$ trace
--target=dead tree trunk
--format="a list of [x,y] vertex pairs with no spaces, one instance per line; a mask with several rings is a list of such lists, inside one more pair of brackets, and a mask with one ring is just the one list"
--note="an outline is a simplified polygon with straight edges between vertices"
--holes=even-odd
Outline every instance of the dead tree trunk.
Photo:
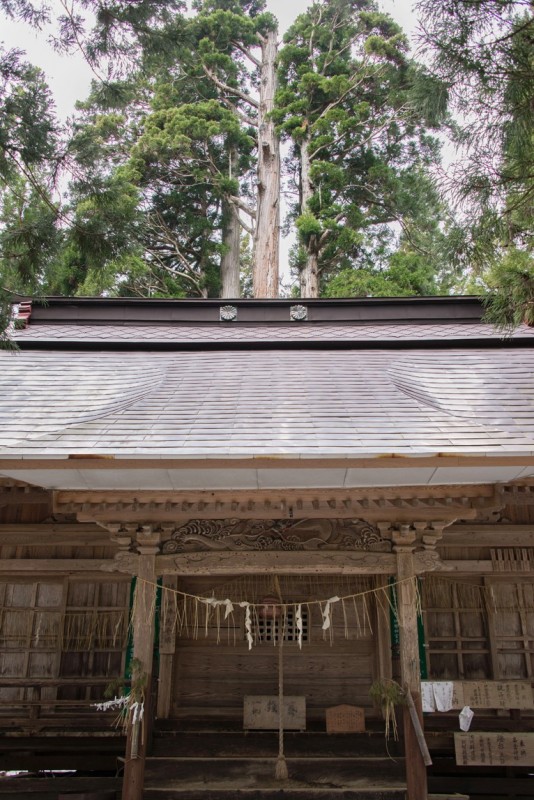
[[279,289],[279,239],[280,217],[279,201],[280,191],[280,151],[279,138],[270,115],[273,110],[276,85],[277,31],[272,31],[261,38],[261,48],[262,52],[260,82],[260,94],[258,118],[258,161],[257,184],[257,209],[253,259],[253,282],[254,298],[277,298]]

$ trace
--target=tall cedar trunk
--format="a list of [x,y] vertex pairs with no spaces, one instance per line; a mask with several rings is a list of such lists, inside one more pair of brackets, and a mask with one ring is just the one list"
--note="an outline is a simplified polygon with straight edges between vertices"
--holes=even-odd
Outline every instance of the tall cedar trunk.
[[255,298],[278,298],[279,282],[279,239],[280,217],[279,203],[280,187],[280,147],[274,124],[270,117],[273,108],[276,83],[277,33],[273,31],[268,33],[262,41],[262,53],[258,126],[258,167],[257,210],[253,260],[253,289]]
[[[306,262],[300,274],[301,297],[317,298],[319,294],[318,261],[318,241],[316,235],[311,235],[305,246],[306,248]],[[309,209],[308,204],[313,195],[313,186],[311,181],[310,172],[311,164],[309,156],[309,150],[310,142],[307,137],[301,144],[300,153],[300,205],[302,214],[306,213]]]
[[[206,254],[204,244],[201,249],[198,265],[199,281],[199,285],[201,286],[200,295],[203,298],[208,298],[208,289],[206,285]],[[207,204],[203,201],[202,206],[202,212],[205,219],[207,220],[208,214]],[[205,228],[204,242],[208,242],[210,233],[208,228]]]
[[240,223],[237,209],[233,202],[224,201],[224,218],[223,241],[226,250],[221,259],[221,298],[230,299],[240,298]]

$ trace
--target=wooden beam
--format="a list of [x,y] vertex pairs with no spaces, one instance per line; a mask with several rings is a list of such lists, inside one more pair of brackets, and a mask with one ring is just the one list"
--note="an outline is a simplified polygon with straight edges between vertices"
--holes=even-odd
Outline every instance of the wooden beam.
[[534,547],[534,527],[530,525],[520,525],[495,523],[482,525],[468,524],[454,524],[447,528],[443,534],[443,538],[439,543],[438,547],[445,547],[450,546],[471,548],[490,547]]
[[56,523],[44,523],[40,524],[0,524],[0,546],[44,546],[49,547],[55,545],[89,546],[110,544],[110,535],[105,529],[94,523],[68,523],[64,524]]
[[182,491],[178,492],[154,491],[55,491],[54,496],[54,512],[75,514],[80,522],[99,521],[102,525],[125,523],[145,524],[172,523],[180,520],[237,518],[244,519],[306,519],[359,518],[376,522],[389,519],[410,524],[415,519],[422,523],[436,523],[441,529],[459,518],[470,519],[475,517],[479,509],[496,508],[502,504],[493,485],[461,486],[387,487],[382,488],[352,489],[260,490]]
[[31,487],[5,487],[0,489],[0,507],[19,505],[40,504],[45,505],[50,503],[52,499],[52,491]]
[[242,502],[246,499],[261,504],[268,500],[272,505],[284,503],[289,499],[313,500],[317,498],[327,501],[330,499],[366,501],[372,505],[374,501],[403,499],[415,501],[427,499],[445,499],[449,505],[453,499],[476,498],[496,499],[495,488],[492,484],[471,484],[467,485],[425,486],[370,487],[360,488],[318,488],[278,490],[274,489],[254,490],[247,489],[225,490],[60,490],[54,491],[54,500],[57,507],[70,503],[89,503],[93,504],[106,503],[133,503],[138,505],[150,503],[176,503],[187,502],[193,505],[202,500],[209,503],[218,501],[226,503],[233,501]]
[[81,572],[86,573],[90,572],[97,573],[114,571],[113,567],[114,563],[112,559],[107,560],[99,559],[15,559],[0,559],[0,574],[14,575],[49,574],[68,574]]
[[[378,593],[375,599],[376,627],[376,633],[375,637],[376,643],[375,655],[376,671],[378,679],[388,680],[392,678],[392,654],[391,639],[390,608]],[[376,575],[374,581],[375,588],[389,591],[387,577],[383,575]]]
[[[238,552],[227,551],[223,552],[196,552],[157,556],[157,575],[207,576],[214,575],[254,574],[258,572],[273,574],[346,575],[369,574],[394,575],[396,569],[394,556],[386,553],[371,553],[363,551],[299,552],[278,551]],[[133,575],[137,573],[137,556],[132,553],[120,554],[114,559],[0,559],[0,575],[100,573],[125,572]],[[496,574],[528,577],[531,572],[515,571],[495,573],[491,560],[455,560],[441,562],[438,557],[430,562],[425,552],[414,554],[417,575],[430,570],[452,575],[456,573],[471,574]]]
[[447,560],[443,562],[443,566],[437,569],[439,570],[452,575],[458,572],[469,574],[479,574],[494,573],[493,566],[491,560],[473,560],[468,559],[464,560]]
[[[176,633],[175,608],[176,595],[171,592],[163,591],[162,602],[162,610],[159,641],[159,670],[157,700],[157,719],[165,719],[169,717],[171,709],[172,699],[173,672],[174,656],[176,648]],[[163,587],[173,590],[178,589],[178,580],[176,576],[168,575],[163,578]]]
[[395,574],[396,559],[393,554],[359,552],[354,551],[320,552],[268,551],[235,553],[230,551],[221,552],[183,553],[156,557],[156,571],[158,575],[211,576],[266,574],[350,575],[359,574]]
[[[0,458],[0,470],[7,475],[13,470],[24,470],[28,472],[35,469],[75,470],[158,469],[198,469],[251,468],[300,469],[321,467],[330,468],[360,468],[371,469],[396,468],[401,473],[403,469],[417,467],[473,467],[506,466],[528,467],[534,465],[534,457],[530,455],[461,456],[454,454],[442,453],[429,456],[407,456],[396,454],[381,454],[374,457],[361,458],[356,457],[340,458],[333,457],[301,458],[289,455],[285,456],[256,455],[251,457],[235,458],[222,457],[216,458],[117,458],[113,455],[101,455],[95,453],[85,455],[81,454],[67,457],[31,459],[23,458]],[[521,484],[529,485],[527,479]]]

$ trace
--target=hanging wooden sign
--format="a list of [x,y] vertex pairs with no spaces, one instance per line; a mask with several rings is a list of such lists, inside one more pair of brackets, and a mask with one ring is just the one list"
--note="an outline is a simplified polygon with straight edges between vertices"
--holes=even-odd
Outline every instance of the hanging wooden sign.
[[473,708],[512,709],[519,709],[523,710],[534,709],[534,700],[532,688],[530,681],[462,681],[463,691],[463,704]]
[[[262,730],[278,730],[279,726],[278,707],[278,697],[274,695],[264,696],[250,696],[244,696],[244,711],[243,726],[245,730],[251,729]],[[288,730],[306,730],[306,700],[304,696],[285,696],[283,703],[283,729]]]
[[364,708],[345,704],[332,707],[326,709],[326,727],[327,733],[360,733],[365,732],[365,717]]
[[534,766],[534,733],[519,733],[482,732],[478,733],[454,733],[456,765],[479,766]]

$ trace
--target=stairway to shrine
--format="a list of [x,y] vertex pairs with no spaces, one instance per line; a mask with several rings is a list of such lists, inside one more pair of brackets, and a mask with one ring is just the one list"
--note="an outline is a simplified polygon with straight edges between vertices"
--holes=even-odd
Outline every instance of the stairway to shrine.
[[405,800],[404,760],[394,743],[385,744],[383,733],[328,735],[321,731],[285,732],[285,754],[289,777],[284,782],[274,779],[278,750],[278,737],[276,732],[246,732],[235,730],[181,730],[168,727],[156,729],[151,756],[147,759],[144,798],[150,800],[166,798],[180,800],[278,800],[285,798],[315,800]]

